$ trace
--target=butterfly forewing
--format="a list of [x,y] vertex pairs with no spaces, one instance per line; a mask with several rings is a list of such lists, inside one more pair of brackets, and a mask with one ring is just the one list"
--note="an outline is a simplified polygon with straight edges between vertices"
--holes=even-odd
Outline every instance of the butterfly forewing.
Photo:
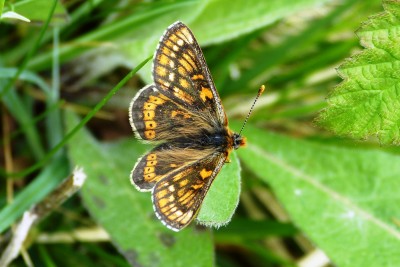
[[137,138],[143,139],[149,141],[164,141],[174,139],[180,136],[195,136],[198,132],[198,127],[204,128],[209,131],[212,131],[212,126],[205,121],[204,117],[195,112],[194,112],[179,104],[159,90],[154,85],[150,85],[139,91],[131,103],[129,112],[130,116],[130,122],[133,130]]
[[203,158],[167,175],[160,181],[156,184],[153,190],[153,204],[158,218],[170,229],[177,231],[188,225],[196,215],[211,184],[223,165],[226,159],[225,155],[221,153],[215,153]]
[[156,51],[153,63],[153,77],[157,88],[164,91],[179,103],[192,110],[203,111],[210,123],[224,125],[227,123],[226,116],[214,84],[200,48],[194,36],[188,27],[178,21],[169,27],[161,39],[158,47]]

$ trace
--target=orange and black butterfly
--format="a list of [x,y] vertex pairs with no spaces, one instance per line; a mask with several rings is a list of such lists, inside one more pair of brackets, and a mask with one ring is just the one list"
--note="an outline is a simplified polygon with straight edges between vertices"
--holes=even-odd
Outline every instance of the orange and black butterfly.
[[130,123],[137,138],[141,139],[158,145],[138,160],[131,173],[131,180],[134,186],[140,191],[152,191],[153,206],[156,214],[163,224],[174,231],[178,231],[185,227],[195,218],[208,191],[213,181],[221,169],[225,162],[229,161],[229,155],[231,151],[245,145],[245,139],[240,134],[234,133],[228,128],[228,121],[220,99],[200,48],[191,30],[181,22],[176,22],[169,27],[161,38],[153,59],[153,67],[152,71],[154,83],[145,87],[138,92],[131,102],[129,111],[130,117]]

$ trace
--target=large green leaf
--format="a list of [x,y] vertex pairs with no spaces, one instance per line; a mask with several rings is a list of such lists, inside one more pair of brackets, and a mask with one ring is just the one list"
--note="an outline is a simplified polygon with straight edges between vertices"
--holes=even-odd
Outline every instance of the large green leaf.
[[400,79],[400,0],[383,1],[385,12],[371,18],[368,22],[364,24],[358,32],[362,44],[366,49],[349,60],[339,68],[338,73],[345,80],[335,88],[328,100],[328,106],[321,114],[319,121],[323,125],[339,134],[352,136],[356,138],[363,138],[373,135],[377,135],[382,143],[400,143],[400,101],[399,97]]
[[[87,208],[94,219],[106,229],[114,243],[133,266],[212,266],[214,258],[213,245],[209,231],[197,227],[193,225],[177,233],[166,228],[156,217],[152,207],[150,194],[138,192],[130,183],[129,174],[136,160],[146,149],[132,139],[106,145],[98,143],[86,130],[82,130],[71,141],[69,145],[70,157],[76,165],[83,167],[88,178],[82,190],[82,198]],[[78,121],[74,115],[67,113],[67,128],[71,129]]]
[[248,126],[246,132],[249,144],[247,148],[238,150],[239,155],[243,163],[253,170],[260,178],[271,186],[278,198],[287,210],[295,224],[340,267],[369,266],[400,266],[400,227],[393,222],[400,217],[400,208],[398,202],[400,183],[400,156],[372,150],[362,150],[339,148],[276,135]]
[[224,165],[219,175],[215,179],[206,196],[197,219],[202,224],[210,226],[218,227],[229,223],[234,213],[239,202],[241,185],[240,180],[240,168],[239,161],[235,153],[231,153],[230,158],[231,162]]
[[211,0],[207,5],[200,15],[195,18],[189,25],[195,33],[202,45],[221,42],[229,40],[271,24],[280,19],[290,15],[298,11],[318,5],[327,1],[307,0],[301,0],[297,1],[287,0],[274,0],[264,1],[254,0],[242,1],[220,0]]

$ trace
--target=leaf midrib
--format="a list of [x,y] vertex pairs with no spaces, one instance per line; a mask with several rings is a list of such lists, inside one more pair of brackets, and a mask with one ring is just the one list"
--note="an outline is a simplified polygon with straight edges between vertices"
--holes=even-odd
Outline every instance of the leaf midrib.
[[297,178],[302,180],[318,190],[328,195],[332,198],[342,203],[346,206],[351,207],[352,211],[357,213],[366,220],[376,225],[400,241],[400,232],[395,229],[383,221],[377,218],[372,214],[365,211],[350,200],[317,181],[317,179],[311,176],[304,173],[298,169],[281,159],[279,159],[265,151],[253,145],[249,144],[248,148],[262,157],[266,160],[287,171]]

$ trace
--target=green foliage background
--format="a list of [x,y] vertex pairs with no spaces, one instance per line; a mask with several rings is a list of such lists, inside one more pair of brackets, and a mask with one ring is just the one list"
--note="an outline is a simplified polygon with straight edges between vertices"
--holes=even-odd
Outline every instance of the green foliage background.
[[[327,260],[331,266],[400,266],[400,209],[398,202],[400,163],[398,144],[400,133],[399,114],[400,2],[395,0],[377,1],[348,0],[334,1],[299,0],[241,1],[216,0],[202,1],[72,1],[24,0],[20,1],[0,1],[1,13],[12,11],[31,19],[31,23],[3,17],[0,26],[0,92],[2,99],[2,144],[4,160],[0,193],[0,254],[9,237],[11,226],[18,222],[23,212],[41,200],[78,166],[83,168],[88,178],[79,195],[73,197],[33,228],[26,243],[27,252],[35,266],[307,266],[307,260],[322,251],[327,256],[318,259],[321,267]],[[168,230],[155,218],[149,194],[137,192],[129,183],[129,172],[139,156],[151,148],[134,140],[127,118],[128,104],[137,91],[151,80],[151,64],[144,61],[154,53],[158,40],[166,28],[179,19],[192,29],[201,46],[230,120],[231,129],[238,131],[260,85],[266,83],[267,90],[260,99],[244,132],[249,144],[232,155],[232,163],[226,164],[210,190],[197,220],[211,228],[194,224],[178,233]],[[26,258],[19,257],[12,265],[25,266]],[[99,241],[99,232],[108,235]],[[91,233],[82,238],[80,232]]]

